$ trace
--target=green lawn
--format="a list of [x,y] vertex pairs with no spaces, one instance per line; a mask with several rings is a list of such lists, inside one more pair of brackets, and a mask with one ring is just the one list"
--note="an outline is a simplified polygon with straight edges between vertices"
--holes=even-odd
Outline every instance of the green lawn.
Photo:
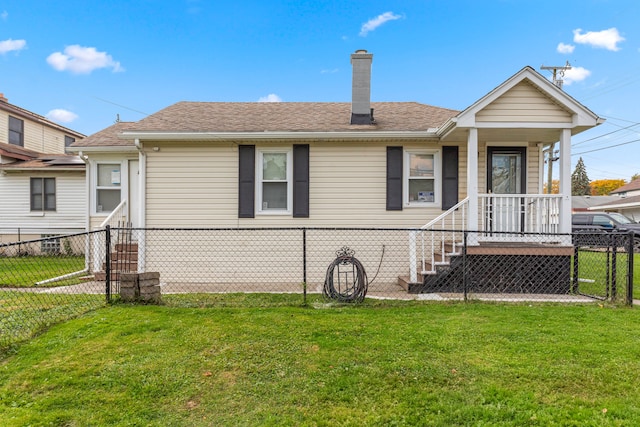
[[[30,287],[41,281],[80,271],[85,268],[85,260],[84,256],[59,255],[46,255],[35,256],[32,255],[28,256],[0,257],[0,287]],[[40,285],[38,286],[58,286],[76,284],[80,282],[77,277]]]
[[[112,305],[54,327],[18,349],[16,353],[0,362],[0,426],[48,425],[63,426],[107,425],[184,426],[236,425],[385,426],[391,425],[476,426],[605,426],[640,425],[640,310],[604,305],[533,305],[398,303],[367,302],[357,307],[341,307],[315,302],[306,307],[294,306],[300,296],[290,296],[290,307],[260,308],[259,296],[250,298],[250,307],[191,308],[187,307]],[[169,302],[189,306],[187,298]],[[204,299],[192,305],[207,305]]]
[[[612,263],[610,258],[607,262],[607,253],[600,251],[581,250],[579,254],[579,267],[580,277],[583,281],[579,285],[579,291],[584,293],[598,295],[603,295],[606,289],[607,283],[612,283],[607,281],[607,273],[611,278],[611,271]],[[623,299],[626,294],[628,262],[628,257],[626,253],[622,252],[617,254],[616,263],[616,282],[618,296]],[[633,280],[634,294],[634,298],[640,299],[640,254],[634,254],[634,275]],[[609,264],[609,271],[607,271],[607,264]]]

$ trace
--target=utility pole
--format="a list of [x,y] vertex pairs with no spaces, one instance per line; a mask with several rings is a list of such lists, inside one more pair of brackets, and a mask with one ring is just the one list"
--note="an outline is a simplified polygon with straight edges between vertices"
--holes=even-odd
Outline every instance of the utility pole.
[[554,151],[555,147],[555,142],[549,146],[546,152],[547,156],[547,194],[552,194],[552,190],[553,186],[552,182],[553,170],[552,166],[553,162],[558,160],[560,158],[556,156]]
[[569,70],[572,68],[568,60],[564,66],[545,66],[543,64],[540,68],[543,70],[548,70],[552,71],[552,76],[553,82],[558,88],[562,89],[563,85],[563,79],[565,71]]
[[[568,60],[564,66],[546,66],[542,65],[540,68],[543,70],[548,70],[552,71],[552,81],[559,89],[563,88],[563,78],[566,71],[572,68]],[[547,193],[551,195],[552,188],[553,161],[560,159],[554,156],[555,142],[550,145],[548,152],[548,169],[547,173],[548,177],[547,188]]]

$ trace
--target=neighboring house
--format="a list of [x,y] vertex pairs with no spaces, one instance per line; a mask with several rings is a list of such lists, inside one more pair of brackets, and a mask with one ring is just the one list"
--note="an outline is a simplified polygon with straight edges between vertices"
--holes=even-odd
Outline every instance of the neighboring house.
[[[423,227],[442,215],[447,228],[485,231],[570,233],[571,229],[571,179],[570,148],[572,136],[604,122],[600,118],[530,67],[525,67],[462,112],[413,102],[370,102],[370,79],[372,55],[362,50],[350,55],[353,66],[352,103],[239,103],[179,102],[134,123],[119,123],[73,144],[72,148],[88,159],[89,213],[93,230],[116,218],[126,218],[138,227]],[[560,141],[560,195],[542,195],[544,149]],[[519,240],[521,235],[486,233],[473,236],[475,245],[488,240]],[[410,265],[412,282],[417,280],[415,268]],[[564,247],[571,247],[570,239],[563,238]],[[558,244],[557,236],[546,238]],[[463,212],[454,218],[452,211]]]
[[590,207],[589,210],[615,211],[624,215],[637,222],[640,222],[640,178],[634,180],[615,190],[610,193],[611,196],[616,196],[617,199],[600,204],[598,206]]
[[87,225],[85,164],[79,157],[65,153],[67,146],[85,136],[80,133],[54,123],[41,116],[11,104],[0,93],[0,192],[3,201],[0,205],[0,243],[22,240],[38,239],[44,236],[85,231]]
[[584,196],[572,196],[572,213],[579,212],[583,212],[602,204],[617,201],[620,199],[616,196],[596,196],[586,195]]

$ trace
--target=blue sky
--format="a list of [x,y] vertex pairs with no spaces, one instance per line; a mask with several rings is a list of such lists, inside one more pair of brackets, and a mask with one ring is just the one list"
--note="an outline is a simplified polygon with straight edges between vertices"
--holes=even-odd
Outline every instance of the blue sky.
[[11,102],[88,135],[111,125],[118,118],[133,122],[181,100],[228,102],[277,101],[350,102],[351,72],[349,54],[363,48],[374,54],[372,73],[372,101],[413,101],[454,109],[464,109],[525,66],[562,65],[569,61],[573,68],[565,76],[565,90],[608,122],[573,139],[573,166],[582,155],[590,179],[629,178],[640,170],[640,2],[636,0],[566,0],[562,2],[543,0],[423,0],[397,1],[299,0],[209,1],[200,0],[84,1],[0,0],[0,90]]

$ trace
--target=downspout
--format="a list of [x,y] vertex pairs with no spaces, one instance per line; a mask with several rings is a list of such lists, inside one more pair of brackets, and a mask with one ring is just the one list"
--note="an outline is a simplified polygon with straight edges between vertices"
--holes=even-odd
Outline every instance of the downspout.
[[138,219],[141,229],[139,235],[138,272],[145,272],[146,250],[146,233],[145,229],[146,225],[146,156],[144,152],[142,143],[140,142],[139,138],[135,138],[134,143],[139,153],[139,176],[138,183],[139,189],[138,212],[139,217]]
[[140,176],[138,180],[139,190],[139,194],[140,200],[138,201],[139,205],[138,208],[139,216],[138,220],[141,227],[145,227],[146,225],[146,179],[146,156],[144,152],[142,143],[140,142],[139,138],[134,139],[134,143],[139,153],[139,172]]
[[[91,201],[90,178],[90,163],[88,159],[88,156],[84,155],[82,151],[79,151],[78,155],[85,164],[85,182],[86,202],[87,204],[85,208],[85,224],[86,232],[89,233],[90,231],[90,219]],[[91,254],[90,240],[89,234],[87,234],[85,242],[85,270],[88,271],[90,270],[90,259],[89,254]]]
[[85,188],[87,204],[85,211],[85,222],[86,232],[90,232],[90,210],[91,202],[90,179],[90,164],[88,160],[88,156],[84,155],[80,150],[78,154],[80,158],[85,164]]

